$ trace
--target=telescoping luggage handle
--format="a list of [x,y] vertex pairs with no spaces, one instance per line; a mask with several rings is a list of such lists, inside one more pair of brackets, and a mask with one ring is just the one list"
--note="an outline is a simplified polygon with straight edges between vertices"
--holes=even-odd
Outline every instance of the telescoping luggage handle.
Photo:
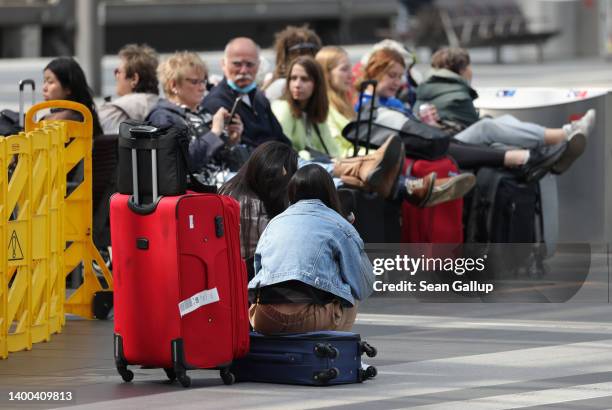
[[[131,149],[132,169],[133,196],[135,205],[140,205],[139,195],[137,163],[137,151],[134,147]],[[158,197],[157,163],[157,149],[153,148],[151,151],[152,183],[152,201],[154,204]],[[130,135],[135,138],[151,138],[159,129],[155,127],[146,125],[140,125],[129,129]]]
[[24,79],[19,82],[19,125],[23,130],[24,126],[25,114],[24,91],[26,85],[29,85],[31,88],[31,105],[34,106],[35,102],[35,84],[34,80],[30,79]]
[[353,156],[357,156],[358,151],[359,131],[361,123],[360,121],[363,108],[363,104],[365,92],[369,86],[372,86],[372,98],[370,104],[370,111],[368,121],[368,127],[366,139],[366,154],[369,154],[371,133],[373,118],[374,108],[374,101],[376,93],[377,80],[368,80],[361,83],[359,93],[358,111],[357,118],[357,123],[353,142],[354,146]]

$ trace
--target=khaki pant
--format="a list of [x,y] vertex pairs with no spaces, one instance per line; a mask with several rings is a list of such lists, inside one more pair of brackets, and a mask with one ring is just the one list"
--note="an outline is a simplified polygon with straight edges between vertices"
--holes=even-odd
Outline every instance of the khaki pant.
[[279,333],[297,333],[326,330],[349,331],[355,321],[358,306],[344,307],[337,301],[324,305],[320,305],[300,303],[278,304],[255,304],[250,306],[249,313],[250,323],[256,331],[266,334]]

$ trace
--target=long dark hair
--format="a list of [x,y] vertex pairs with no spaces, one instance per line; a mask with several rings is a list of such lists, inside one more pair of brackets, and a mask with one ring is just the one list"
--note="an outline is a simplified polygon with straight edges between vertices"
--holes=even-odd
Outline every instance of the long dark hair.
[[284,211],[288,207],[287,186],[290,179],[297,170],[298,155],[289,145],[274,141],[270,141],[262,144],[254,150],[247,162],[242,166],[236,175],[221,187],[220,194],[229,195],[241,202],[241,217],[243,225],[241,227],[241,240],[243,245],[250,244],[251,223],[257,219],[257,215],[252,215],[254,201],[259,200],[263,204],[266,216],[270,219]]
[[61,57],[53,59],[42,71],[49,70],[56,76],[62,87],[71,91],[67,98],[72,101],[85,105],[91,111],[93,118],[93,132],[94,136],[103,134],[102,130],[93,99],[93,93],[91,89],[88,85],[83,71],[79,64],[72,58],[68,57]]
[[[284,94],[284,99],[289,102],[292,114],[296,118],[301,118],[302,112],[306,113],[309,120],[315,123],[321,123],[326,121],[329,109],[329,102],[327,94],[327,87],[325,82],[323,70],[321,66],[313,57],[307,56],[300,56],[293,60],[289,66]],[[303,110],[299,105],[299,102],[293,100],[290,93],[290,88],[291,72],[296,65],[303,67],[310,79],[312,79],[314,85],[312,94]]]
[[330,175],[323,167],[315,164],[309,164],[299,169],[293,176],[289,182],[287,190],[290,203],[293,204],[301,200],[310,199],[319,199],[328,207],[334,210],[342,216],[340,201],[336,188]]

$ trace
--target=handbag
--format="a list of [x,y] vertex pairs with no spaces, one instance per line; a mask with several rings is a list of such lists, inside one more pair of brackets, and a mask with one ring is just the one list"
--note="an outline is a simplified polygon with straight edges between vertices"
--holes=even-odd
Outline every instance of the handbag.
[[[385,107],[374,108],[374,114],[371,125],[371,134],[369,140],[369,145],[375,147],[382,146],[391,133],[396,133],[401,137],[405,147],[406,156],[421,159],[433,160],[438,159],[446,155],[450,141],[452,137],[444,131],[421,122],[415,117],[411,117],[399,111]],[[368,135],[367,128],[359,125],[368,124],[368,120],[359,119],[349,123],[342,131],[343,136],[348,140],[361,146],[368,146]]]

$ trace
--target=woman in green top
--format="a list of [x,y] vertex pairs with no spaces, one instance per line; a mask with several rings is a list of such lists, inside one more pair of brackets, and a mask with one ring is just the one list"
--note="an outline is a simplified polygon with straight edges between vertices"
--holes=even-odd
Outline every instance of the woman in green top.
[[329,110],[329,103],[322,68],[311,56],[301,56],[292,61],[288,70],[288,80],[286,84],[283,98],[272,103],[272,110],[282,127],[284,133],[292,142],[293,148],[297,150],[302,158],[307,159],[318,156],[322,153],[334,158],[341,155],[341,150],[336,141],[332,138],[326,122]]
[[342,131],[347,124],[355,118],[355,112],[351,99],[350,93],[353,86],[351,66],[347,52],[340,47],[334,46],[325,46],[316,54],[316,60],[322,67],[327,88],[327,93],[329,101],[329,113],[326,121],[332,136],[341,148],[343,156],[347,156],[352,155],[354,145],[342,136]]

